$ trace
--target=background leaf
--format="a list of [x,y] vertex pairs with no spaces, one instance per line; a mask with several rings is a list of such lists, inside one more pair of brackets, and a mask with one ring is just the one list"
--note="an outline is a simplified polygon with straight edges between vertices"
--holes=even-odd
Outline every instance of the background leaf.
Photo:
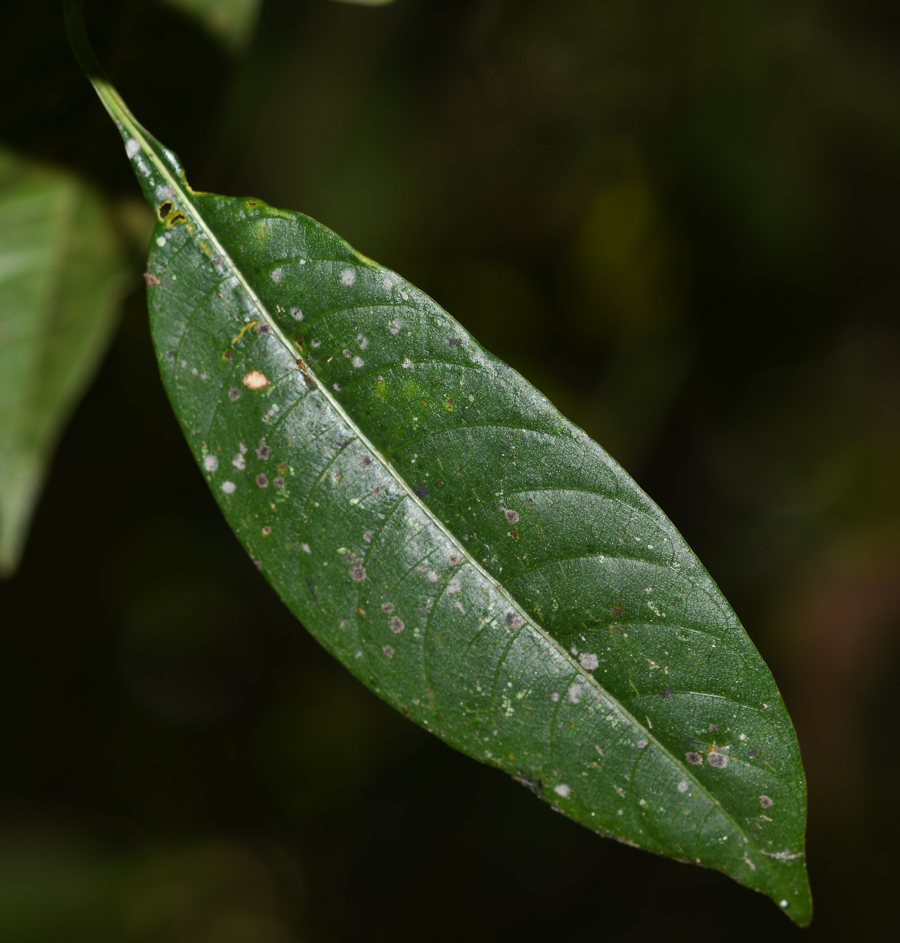
[[240,52],[249,44],[255,29],[261,6],[261,0],[163,0],[167,5],[184,13],[196,21],[220,41],[228,49],[233,52]]
[[87,385],[109,341],[127,270],[115,234],[100,196],[73,175],[27,162],[8,150],[0,148],[0,576],[13,573],[23,550],[28,527],[57,439],[68,416]]
[[355,252],[335,234],[301,214],[273,209],[259,201],[193,193],[177,158],[139,126],[75,34],[76,47],[118,128],[145,196],[158,214],[147,274],[152,330],[163,380],[196,459],[231,526],[283,600],[327,649],[390,704],[458,749],[507,772],[555,808],[591,829],[638,846],[715,868],[772,897],[796,922],[808,923],[812,909],[804,866],[805,786],[796,738],[775,683],[725,600],[669,521],[613,460],[510,367],[485,352],[461,326],[409,282]]

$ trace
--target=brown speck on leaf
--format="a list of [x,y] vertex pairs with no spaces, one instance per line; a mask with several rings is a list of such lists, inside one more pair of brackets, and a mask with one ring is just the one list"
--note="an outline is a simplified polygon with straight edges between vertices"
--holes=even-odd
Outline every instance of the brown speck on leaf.
[[234,355],[232,350],[226,350],[223,355],[223,358],[227,361],[232,361]]
[[144,280],[147,286],[154,286],[160,284],[160,279],[148,271],[143,273]]
[[383,651],[385,655],[386,655],[388,659],[392,659],[394,654],[394,649],[390,646],[384,646]]
[[511,611],[506,614],[506,624],[513,628],[518,628],[523,625],[524,621],[520,614]]
[[242,381],[243,385],[252,390],[259,390],[263,389],[269,385],[269,381],[265,374],[258,370],[254,369],[245,374]]
[[261,474],[256,477],[255,482],[259,488],[264,488],[268,487],[269,481],[265,474]]
[[393,613],[395,608],[393,603],[389,602],[382,604],[381,608],[383,612],[389,614]]
[[695,752],[688,752],[685,756],[687,762],[692,765],[701,765],[703,761],[702,757],[699,753]]
[[748,755],[751,759],[752,758],[759,754],[758,753],[758,749],[754,748],[749,750]]
[[718,725],[716,724],[710,724],[708,728],[709,732],[714,732],[718,730]]
[[363,536],[363,540],[368,543],[371,542],[372,538],[372,533],[370,532],[364,532]]
[[262,532],[264,536],[267,536],[271,534],[272,530],[271,526],[266,525],[268,526],[266,526],[262,528]]
[[276,488],[282,488],[282,489],[286,487],[286,483],[284,477],[276,477],[272,483]]
[[357,582],[363,582],[366,578],[366,569],[360,565],[357,565],[350,570],[350,575],[351,579]]
[[350,353],[349,349],[346,349],[342,350],[342,353],[345,358],[349,358],[350,357]]
[[516,511],[508,509],[504,509],[504,513],[507,520],[510,524],[516,524],[519,520],[519,515]]
[[231,387],[228,392],[228,398],[232,401],[238,400],[241,396],[241,391],[235,387]]
[[372,494],[376,497],[380,496],[382,492],[382,488],[379,484],[372,488]]
[[263,441],[260,446],[256,451],[257,457],[261,460],[268,460],[272,452],[272,448]]
[[710,752],[707,757],[707,761],[709,765],[717,769],[723,769],[728,765],[728,757],[718,752]]
[[267,335],[271,333],[271,329],[269,325],[265,323],[260,323],[256,328],[257,334],[263,335]]
[[429,489],[423,484],[417,486],[413,489],[416,496],[422,499],[427,498],[430,493]]
[[356,554],[352,552],[350,552],[343,557],[343,561],[346,565],[351,566],[357,562],[358,558]]
[[276,465],[278,472],[282,474],[286,473],[288,467],[287,463],[283,462]]
[[761,795],[759,800],[761,807],[767,809],[773,806],[774,802],[771,798],[766,795]]
[[314,391],[318,389],[318,384],[316,380],[309,374],[304,372],[302,375],[305,383],[307,387],[310,391]]
[[456,566],[460,564],[462,558],[457,554],[453,553],[448,556],[448,564],[451,566]]
[[373,459],[368,455],[364,455],[361,461],[362,467],[366,469],[370,469],[373,465]]
[[389,622],[391,631],[395,633],[399,633],[403,631],[405,627],[404,623],[399,617],[395,616]]
[[661,699],[665,699],[674,692],[674,688],[671,687],[657,693]]
[[624,614],[624,610],[619,606],[614,606],[610,611],[611,616],[614,618],[619,618]]

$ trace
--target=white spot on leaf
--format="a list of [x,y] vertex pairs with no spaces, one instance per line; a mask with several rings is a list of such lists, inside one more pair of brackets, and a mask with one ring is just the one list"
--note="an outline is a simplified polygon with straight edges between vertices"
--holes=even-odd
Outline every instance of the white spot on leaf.
[[233,494],[236,489],[236,484],[230,481],[225,481],[221,487],[222,491],[227,494]]
[[553,789],[556,794],[563,798],[568,798],[571,792],[571,788],[565,784],[559,784],[553,787]]

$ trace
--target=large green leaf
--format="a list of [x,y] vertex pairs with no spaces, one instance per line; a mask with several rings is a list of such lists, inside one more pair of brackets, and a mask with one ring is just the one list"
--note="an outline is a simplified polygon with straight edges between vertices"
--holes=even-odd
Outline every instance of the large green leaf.
[[593,830],[658,853],[715,868],[772,897],[796,922],[809,922],[811,905],[804,864],[805,783],[795,734],[774,681],[725,599],[667,518],[614,461],[519,375],[487,352],[431,299],[309,218],[262,202],[197,193],[188,186],[177,157],[140,127],[76,38],[81,59],[120,130],[143,192],[158,216],[148,267],[150,318],[163,381],[197,462],[228,521],[263,574],[304,625],[365,684],[414,721],[474,758],[503,770],[561,812]]
[[67,417],[91,378],[110,337],[125,271],[123,258],[101,198],[74,175],[28,162],[0,148],[0,576],[10,576],[19,561],[35,505],[57,439]]

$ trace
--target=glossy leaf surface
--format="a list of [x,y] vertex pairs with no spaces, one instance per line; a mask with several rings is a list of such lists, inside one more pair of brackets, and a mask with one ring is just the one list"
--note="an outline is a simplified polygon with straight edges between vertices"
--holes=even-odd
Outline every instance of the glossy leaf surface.
[[397,275],[360,255],[328,229],[298,213],[275,209],[260,201],[192,192],[176,157],[139,126],[110,85],[95,76],[92,80],[123,135],[126,153],[159,220],[150,246],[148,303],[162,378],[191,449],[225,516],[263,574],[308,630],[367,686],[414,721],[478,760],[503,770],[552,806],[591,829],[652,851],[717,869],[771,897],[797,922],[807,923],[812,912],[804,864],[805,784],[795,733],[771,675],[718,589],[667,518],[612,459],[511,368],[488,353],[436,303]]
[[33,164],[0,148],[0,575],[11,575],[20,559],[29,525],[54,448],[65,421],[92,376],[107,345],[117,309],[125,268],[118,244],[100,197],[73,175]]

